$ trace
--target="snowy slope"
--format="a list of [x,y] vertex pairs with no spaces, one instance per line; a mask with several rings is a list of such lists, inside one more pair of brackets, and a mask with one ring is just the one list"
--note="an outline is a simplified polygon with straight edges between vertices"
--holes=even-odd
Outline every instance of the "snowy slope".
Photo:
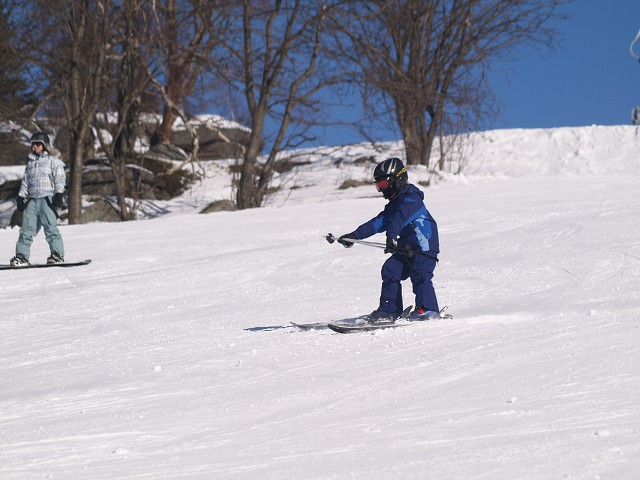
[[[90,267],[0,272],[2,334],[0,345],[0,479],[62,478],[80,479],[636,479],[640,470],[640,236],[638,140],[635,127],[587,127],[570,129],[493,131],[479,134],[471,163],[463,176],[449,176],[427,192],[427,205],[440,225],[442,253],[435,280],[439,300],[456,318],[370,334],[341,335],[323,331],[298,332],[287,326],[290,321],[317,321],[369,312],[377,304],[382,251],[358,245],[348,250],[322,240],[326,232],[345,233],[377,213],[385,203],[370,186],[336,191],[343,179],[365,176],[371,167],[333,166],[335,158],[356,158],[365,148],[353,146],[320,159],[284,180],[300,187],[274,198],[270,208],[206,215],[193,213],[209,200],[231,195],[226,179],[213,175],[176,202],[156,206],[174,213],[158,219],[133,223],[61,226],[69,259],[93,258]],[[12,256],[17,230],[0,230],[0,255]],[[47,257],[45,240],[39,235],[32,250],[34,261]],[[427,173],[412,168],[409,178],[416,180]],[[411,288],[406,286],[405,303],[412,303]]]

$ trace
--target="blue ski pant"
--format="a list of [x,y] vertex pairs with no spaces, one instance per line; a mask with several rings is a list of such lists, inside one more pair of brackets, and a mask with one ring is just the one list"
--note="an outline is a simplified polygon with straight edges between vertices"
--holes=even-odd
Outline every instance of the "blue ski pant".
[[402,255],[395,254],[386,260],[381,269],[382,285],[379,310],[395,315],[401,313],[403,309],[402,288],[401,281],[411,278],[415,300],[415,307],[433,311],[439,311],[438,303],[432,280],[437,261],[423,255],[415,255],[412,259]]
[[43,197],[30,199],[23,213],[23,218],[18,240],[16,246],[16,254],[22,254],[28,261],[30,256],[30,250],[33,239],[42,228],[44,230],[46,241],[48,242],[51,253],[56,253],[64,258],[64,247],[62,238],[57,225],[57,216],[52,203],[52,197]]

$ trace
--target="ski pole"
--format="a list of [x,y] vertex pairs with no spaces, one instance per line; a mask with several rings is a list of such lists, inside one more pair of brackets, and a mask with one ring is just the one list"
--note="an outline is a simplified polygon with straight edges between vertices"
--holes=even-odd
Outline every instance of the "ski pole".
[[[385,253],[393,253],[402,255],[411,258],[416,255],[420,255],[425,256],[434,260],[438,263],[438,258],[426,252],[418,251],[414,251],[409,248],[400,248],[388,249],[386,244],[384,243],[368,241],[353,239],[349,238],[347,241],[373,247],[387,249]],[[332,244],[339,239],[329,232],[325,237],[328,243]]]
[[[414,252],[408,248],[404,249],[398,248],[388,249],[386,244],[384,243],[360,240],[350,238],[346,241],[377,248],[381,248],[386,249],[388,253],[396,253],[404,255],[411,257],[415,255],[415,252]],[[339,239],[330,233],[324,237],[331,244]]]
[[[367,241],[354,239],[348,239],[349,242],[351,242],[378,248],[386,248],[386,244],[383,243]],[[339,239],[332,234],[330,233],[325,236],[325,238],[331,245]]]

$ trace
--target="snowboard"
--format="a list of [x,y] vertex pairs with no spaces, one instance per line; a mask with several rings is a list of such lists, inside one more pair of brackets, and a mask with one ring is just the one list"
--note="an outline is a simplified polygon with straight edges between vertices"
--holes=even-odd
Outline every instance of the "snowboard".
[[48,264],[31,264],[24,266],[0,265],[0,270],[18,270],[38,268],[61,267],[72,267],[86,265],[90,264],[92,260],[88,259],[87,260],[76,262],[68,262]]
[[[345,328],[372,325],[363,315],[358,317],[349,318],[327,322],[303,323],[289,322],[295,327],[301,330],[312,330],[331,329],[337,332],[334,327],[339,327],[344,326]],[[399,316],[398,319],[407,318],[411,311],[412,306],[408,306]],[[394,319],[393,321],[384,323],[384,325],[393,325]]]

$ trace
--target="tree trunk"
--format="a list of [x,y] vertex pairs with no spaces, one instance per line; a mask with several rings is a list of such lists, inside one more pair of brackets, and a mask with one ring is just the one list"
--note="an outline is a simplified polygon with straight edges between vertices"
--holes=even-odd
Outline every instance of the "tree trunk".
[[252,130],[248,144],[245,153],[238,188],[236,199],[237,207],[240,209],[259,207],[260,203],[256,197],[257,186],[256,183],[256,167],[257,159],[262,149],[262,129],[259,122],[254,122],[257,124]]
[[84,138],[80,139],[83,134],[73,132],[71,142],[71,153],[70,178],[68,220],[69,224],[76,224],[81,223],[82,217],[82,184],[84,156]]
[[405,151],[407,164],[412,165],[423,165],[429,168],[431,154],[437,130],[437,124],[432,118],[428,123],[428,129],[426,126],[427,121],[424,113],[421,109],[417,109],[412,105],[406,105],[406,98],[394,98],[396,109],[398,126],[402,135],[405,146]]
[[[85,149],[84,150],[86,130],[83,126],[82,116],[83,112],[82,96],[83,90],[79,68],[77,62],[73,62],[70,78],[69,93],[69,106],[67,116],[69,121],[70,135],[70,148],[71,156],[70,175],[68,220],[69,224],[76,224],[81,223],[82,215],[82,187],[83,169]],[[84,32],[84,16],[78,27],[78,36],[82,39]],[[73,58],[78,58],[80,54],[79,50],[79,46],[75,44],[72,51]]]

